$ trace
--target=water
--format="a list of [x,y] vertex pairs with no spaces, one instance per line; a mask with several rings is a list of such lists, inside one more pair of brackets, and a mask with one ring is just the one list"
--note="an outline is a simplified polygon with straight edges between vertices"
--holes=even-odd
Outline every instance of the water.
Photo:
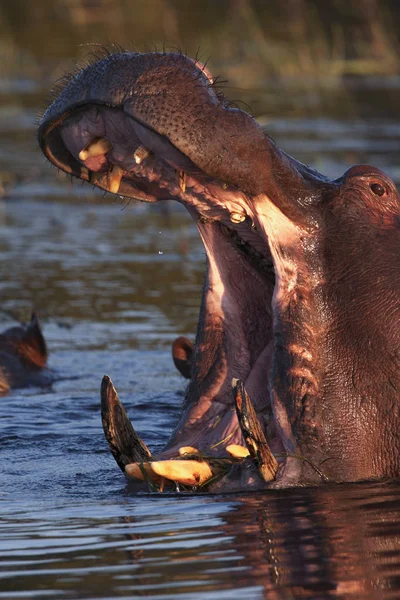
[[[392,483],[332,486],[257,494],[207,495],[167,495],[135,494],[129,489],[106,446],[100,422],[99,387],[103,374],[110,374],[138,432],[154,452],[163,446],[179,415],[186,384],[173,367],[169,349],[176,335],[195,336],[205,258],[196,230],[184,211],[172,205],[152,207],[133,203],[125,207],[119,198],[105,197],[78,183],[72,185],[44,163],[33,138],[36,106],[19,106],[7,99],[0,110],[0,169],[5,193],[0,205],[0,325],[3,329],[12,323],[12,316],[28,317],[32,306],[40,313],[50,352],[50,367],[62,376],[50,389],[15,390],[0,403],[0,599],[138,598],[199,600],[249,598],[400,598],[400,484]],[[273,119],[262,119],[281,147],[335,178],[352,163],[371,162],[399,181],[400,127],[394,119]]]

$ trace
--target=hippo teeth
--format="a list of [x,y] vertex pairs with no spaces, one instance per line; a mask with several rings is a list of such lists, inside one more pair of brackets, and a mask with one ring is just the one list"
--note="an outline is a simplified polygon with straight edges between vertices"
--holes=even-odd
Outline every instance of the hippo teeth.
[[111,143],[107,139],[103,138],[98,138],[93,141],[85,148],[80,151],[79,155],[79,159],[82,161],[105,154],[112,148]]
[[240,380],[232,380],[237,416],[247,448],[237,444],[230,444],[225,448],[229,457],[219,458],[201,455],[196,447],[182,446],[178,450],[179,458],[155,460],[146,446],[136,433],[120,401],[110,378],[106,376],[102,380],[101,395],[103,428],[112,453],[121,470],[130,478],[146,482],[152,491],[163,491],[165,483],[169,482],[195,488],[209,483],[226,475],[234,463],[240,463],[250,456],[255,463],[262,478],[267,482],[275,479],[278,468],[278,464],[270,448],[259,423],[252,403]]
[[111,380],[108,376],[104,376],[101,385],[101,413],[104,432],[111,451],[120,469],[124,472],[126,464],[137,462],[149,461],[151,458],[151,453],[147,447],[137,434],[133,427],[119,398]]
[[125,465],[125,473],[131,478],[147,482],[152,485],[154,484],[159,485],[165,480],[191,487],[201,486],[223,473],[230,464],[226,459],[181,459],[170,459],[148,462],[150,461],[133,463]]
[[144,145],[140,145],[136,150],[133,155],[135,161],[138,165],[142,163],[142,161],[146,159],[150,154],[150,150],[148,150]]
[[185,193],[186,189],[186,185],[187,177],[185,172],[181,170],[178,170],[177,172],[176,170],[178,183],[180,190],[183,192],[181,193]]
[[216,474],[211,468],[208,462],[195,460],[164,460],[164,461],[151,462],[151,467],[154,473],[166,479],[190,486],[195,486],[203,484],[210,479]]
[[237,224],[244,222],[246,219],[246,215],[245,213],[235,212],[231,212],[229,217],[231,222]]
[[107,178],[107,182],[108,190],[112,193],[116,194],[118,192],[123,174],[123,170],[117,165],[113,165],[108,173]]
[[149,479],[155,482],[155,474],[152,469],[152,462],[139,462],[137,463],[131,463],[125,466],[125,473],[130,477],[140,480],[144,481]]
[[238,444],[231,444],[226,447],[226,449],[227,453],[231,456],[237,458],[245,458],[250,455],[249,449],[245,447]]
[[278,464],[270,448],[261,426],[259,422],[253,405],[241,381],[237,379],[233,379],[232,384],[234,395],[236,411],[240,427],[250,455],[255,462],[261,476],[266,482],[272,481],[275,477],[278,470]]
[[180,456],[191,455],[195,454],[199,454],[199,450],[196,448],[189,446],[180,447],[178,452]]

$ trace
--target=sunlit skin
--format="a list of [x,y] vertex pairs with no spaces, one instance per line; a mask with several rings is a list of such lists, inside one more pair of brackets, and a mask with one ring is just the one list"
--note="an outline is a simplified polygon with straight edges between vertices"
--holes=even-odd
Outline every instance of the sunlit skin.
[[[180,448],[190,446],[200,453],[199,460],[232,458],[232,469],[216,484],[222,489],[309,484],[399,476],[400,465],[399,358],[400,354],[399,257],[399,196],[393,181],[379,169],[366,165],[353,167],[334,182],[282,152],[252,117],[228,103],[202,66],[180,54],[117,53],[94,63],[71,78],[42,117],[38,138],[44,154],[59,168],[114,194],[150,202],[173,198],[184,205],[196,223],[208,257],[196,342],[190,356],[179,344],[174,358],[183,359],[190,380],[181,418],[164,451],[156,459],[157,464],[179,457]],[[128,426],[109,378],[101,388],[106,436],[121,468],[149,460],[135,431]],[[251,398],[257,420],[251,434],[260,426],[269,448],[252,449],[240,424],[238,389]],[[272,482],[261,476],[264,467],[256,468],[255,454],[274,454],[278,467]],[[251,454],[237,459],[226,449],[233,444],[245,448]],[[164,466],[153,469],[168,480]],[[187,481],[186,467],[180,483]]]

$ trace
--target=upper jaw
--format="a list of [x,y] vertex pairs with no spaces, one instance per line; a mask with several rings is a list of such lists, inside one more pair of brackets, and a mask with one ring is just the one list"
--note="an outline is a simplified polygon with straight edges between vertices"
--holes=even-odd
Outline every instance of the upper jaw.
[[[288,262],[285,257],[300,244],[299,226],[305,221],[301,203],[311,198],[319,181],[310,170],[279,151],[252,118],[239,111],[233,111],[217,98],[209,81],[191,61],[163,56],[145,60],[140,54],[122,58],[134,74],[129,91],[110,101],[108,89],[100,90],[95,78],[97,66],[90,67],[62,93],[60,98],[45,114],[39,129],[39,141],[46,156],[61,169],[108,191],[150,202],[171,197],[185,204],[197,223],[208,257],[207,273],[191,383],[188,391],[185,411],[162,457],[174,455],[181,445],[197,444],[202,450],[219,455],[231,443],[245,444],[233,405],[231,381],[234,377],[242,378],[254,400],[256,411],[275,451],[285,454],[294,450],[293,439],[284,406],[272,416],[269,382],[274,353],[273,330],[280,299],[285,289],[276,285],[275,274],[280,285],[291,287],[296,284],[296,271],[291,271],[293,254]],[[148,80],[164,69],[172,69],[169,77],[188,78],[201,100],[200,105],[207,113],[198,124],[195,119],[199,106],[187,101],[180,104],[182,128],[168,126],[168,107],[172,110],[171,91],[167,89],[158,111],[151,111],[154,93],[146,94]],[[163,80],[159,78],[157,83],[163,90]],[[291,461],[283,459],[286,468]],[[247,281],[253,286],[249,291]]]

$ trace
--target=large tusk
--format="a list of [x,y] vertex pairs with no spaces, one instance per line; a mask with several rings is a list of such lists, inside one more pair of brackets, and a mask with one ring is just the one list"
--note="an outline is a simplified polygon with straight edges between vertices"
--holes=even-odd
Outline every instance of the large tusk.
[[123,170],[117,165],[113,165],[108,173],[107,178],[107,183],[108,191],[115,194],[118,192],[123,174]]
[[101,385],[101,413],[104,432],[111,451],[119,467],[124,471],[126,466],[131,463],[149,461],[151,454],[147,447],[137,434],[134,429],[118,396],[111,380],[108,376],[104,376]]
[[156,461],[151,463],[151,468],[155,474],[165,478],[185,485],[192,486],[201,485],[214,476],[214,474],[207,462],[194,460],[165,460],[163,461]]
[[278,464],[272,452],[259,422],[253,405],[244,387],[243,383],[239,380],[233,378],[232,383],[234,391],[236,410],[241,430],[250,454],[256,464],[261,475],[266,482],[270,481],[275,478],[278,468]]
[[102,155],[107,153],[111,149],[112,145],[107,139],[103,138],[99,138],[92,142],[85,148],[81,150],[78,156],[81,161],[85,161],[86,159]]

